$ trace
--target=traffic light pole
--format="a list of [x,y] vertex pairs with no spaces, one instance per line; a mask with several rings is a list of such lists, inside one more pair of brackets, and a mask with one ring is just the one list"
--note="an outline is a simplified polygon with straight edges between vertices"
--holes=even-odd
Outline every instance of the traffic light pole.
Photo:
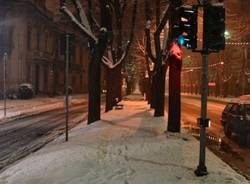
[[[209,121],[207,117],[207,106],[208,86],[208,60],[209,52],[207,46],[207,36],[205,31],[204,31],[206,28],[206,24],[204,18],[203,20],[203,42],[201,54],[202,56],[202,76],[201,95],[201,105],[200,118],[198,118],[198,122],[200,127],[200,145],[199,160],[199,164],[196,170],[195,171],[196,176],[203,176],[208,174],[205,162],[206,158],[206,127],[208,127]],[[207,6],[207,1],[205,0],[203,2],[203,7]]]
[[69,45],[70,35],[68,34],[66,34],[66,50],[65,57],[66,55],[66,60],[65,65],[66,63],[65,69],[66,67],[65,72],[65,118],[66,122],[65,120],[66,126],[66,131],[65,135],[66,133],[65,141],[68,141],[68,121],[69,117],[68,119],[69,113],[69,102],[68,98],[69,92]]
[[207,117],[207,106],[208,86],[208,52],[204,52],[203,54],[202,52],[202,78],[201,97],[201,116],[198,120],[198,121],[200,125],[200,145],[199,160],[199,164],[196,170],[195,169],[195,174],[198,176],[203,176],[208,174],[205,162],[206,150],[206,128],[208,125],[209,120]]
[[[224,35],[225,29],[225,9],[221,0],[219,3],[211,3],[207,0],[198,1],[199,5],[194,5],[190,6],[186,5],[183,5],[174,10],[174,15],[175,19],[170,24],[171,31],[175,33],[174,38],[177,38],[179,44],[184,46],[188,49],[192,49],[192,52],[198,52],[202,54],[202,75],[201,98],[201,108],[200,117],[198,120],[200,127],[200,145],[199,160],[199,164],[194,173],[198,176],[203,176],[208,174],[205,162],[206,150],[206,129],[209,125],[209,121],[210,121],[207,117],[207,108],[208,84],[208,59],[209,53],[215,52],[219,52],[225,48],[225,39]],[[197,32],[198,26],[197,21],[198,11],[198,7],[203,8],[203,44],[201,50],[197,50]]]
[[8,56],[6,52],[5,51],[3,58],[3,69],[4,73],[3,80],[3,91],[4,105],[4,117],[6,117],[6,81],[7,75],[6,70],[7,60],[7,56]]

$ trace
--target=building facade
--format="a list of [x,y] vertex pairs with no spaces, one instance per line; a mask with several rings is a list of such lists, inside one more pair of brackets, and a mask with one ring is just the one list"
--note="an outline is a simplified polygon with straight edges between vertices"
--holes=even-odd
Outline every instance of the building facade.
[[[68,22],[59,21],[61,20],[58,13],[59,5],[56,4],[52,5],[44,0],[15,0],[11,1],[0,1],[0,58],[2,58],[5,51],[8,55],[7,66],[7,88],[9,92],[15,89],[22,83],[31,83],[36,94],[56,95],[57,94],[64,94],[65,74],[65,56],[60,52],[61,40],[60,34],[69,32],[75,34],[74,48],[70,58],[70,86],[72,87],[73,93],[81,93],[87,91],[87,76],[89,56],[86,39]],[[0,89],[2,89],[3,83],[3,72],[1,69],[0,74]],[[3,62],[0,62],[0,68],[3,69]],[[0,96],[2,96],[2,91],[0,91]]]

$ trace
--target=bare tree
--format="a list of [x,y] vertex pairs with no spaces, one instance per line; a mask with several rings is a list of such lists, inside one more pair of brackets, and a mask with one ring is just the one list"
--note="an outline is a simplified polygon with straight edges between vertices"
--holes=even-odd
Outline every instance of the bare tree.
[[[124,46],[122,44],[122,20],[127,2],[118,0],[99,0],[100,16],[100,22],[99,24],[94,16],[92,5],[92,1],[88,0],[88,9],[87,16],[82,5],[79,0],[69,0],[75,7],[76,12],[71,12],[71,9],[67,7],[66,0],[61,1],[61,10],[89,39],[89,42],[91,46],[91,51],[92,57],[89,66],[89,99],[88,124],[89,124],[100,119],[100,99],[101,83],[100,79],[101,67],[101,63],[107,67],[108,73],[107,84],[108,82],[107,91],[108,91],[106,101],[106,111],[111,110],[116,101],[115,102],[116,97],[121,98],[121,66],[127,55],[133,39],[133,33],[135,25],[137,5],[137,0],[133,0],[133,9],[131,21],[131,30],[129,37]],[[118,31],[118,35],[116,39],[114,39],[113,30],[112,15],[113,11],[115,15],[116,25],[115,31]],[[95,37],[96,28],[100,29]]]
[[167,6],[163,14],[162,19],[160,19],[160,0],[155,0],[156,10],[156,30],[154,34],[155,56],[153,53],[151,48],[150,29],[151,25],[150,8],[149,10],[150,5],[148,0],[145,0],[145,7],[146,27],[145,32],[147,41],[146,42],[146,48],[147,54],[151,60],[155,64],[152,79],[151,105],[155,110],[154,116],[164,116],[165,94],[165,82],[166,70],[169,65],[169,102],[168,125],[168,131],[176,132],[180,132],[180,90],[181,86],[180,81],[181,68],[182,56],[181,48],[176,42],[175,34],[171,32],[173,30],[169,29],[168,34],[165,38],[162,45],[160,43],[160,34],[165,26],[166,22],[168,21],[170,29],[176,18],[174,14],[176,8],[182,5],[182,0],[173,0],[169,1],[169,6]]
[[128,39],[124,38],[123,31],[124,22],[123,21],[125,10],[130,10],[126,8],[128,7],[126,0],[110,0],[110,5],[113,9],[114,19],[115,19],[114,23],[114,27],[111,32],[107,54],[107,56],[102,60],[107,67],[107,88],[106,103],[106,107],[105,111],[113,110],[111,109],[117,102],[121,100],[122,76],[121,71],[123,63],[128,53],[130,47],[133,40],[136,20],[137,6],[137,0],[133,0],[132,4],[133,10],[132,8],[132,13],[130,25],[130,30],[129,34]]
[[[238,95],[243,95],[249,92],[248,86],[249,84],[247,80],[249,75],[249,66],[247,62],[247,53],[249,48],[245,43],[249,41],[249,33],[250,29],[249,27],[250,19],[247,15],[250,9],[249,3],[243,1],[237,2],[229,1],[225,1],[226,13],[226,22],[229,35],[227,35],[227,42],[231,43],[235,42],[236,43],[243,43],[238,45],[227,45],[227,47],[223,54],[225,58],[224,59],[225,64],[223,66],[224,71],[222,75],[222,79],[224,95],[225,97],[229,94]],[[230,49],[236,50],[241,53],[240,57],[236,58],[232,60],[231,57],[232,50]],[[229,84],[233,84],[235,83],[239,85],[237,89],[233,91],[234,87],[230,90]],[[241,65],[240,70],[234,70],[234,66],[236,63]],[[234,49],[233,47],[239,47]]]
[[151,46],[150,30],[151,26],[151,21],[152,23],[150,12],[150,4],[149,0],[144,0],[145,6],[145,10],[146,26],[145,30],[146,38],[146,49],[147,55],[151,60],[154,64],[154,68],[152,78],[152,84],[151,101],[151,105],[155,110],[154,116],[163,116],[164,114],[165,91],[165,78],[166,74],[167,64],[168,63],[164,62],[164,58],[165,50],[164,45],[161,46],[160,39],[160,35],[165,26],[168,19],[169,19],[170,15],[169,7],[166,7],[165,11],[164,11],[162,19],[160,19],[160,0],[156,0],[155,2],[156,10],[156,29],[154,32],[154,39],[155,53],[154,55]]
[[146,76],[146,80],[145,78],[146,87],[145,85],[146,91],[146,99],[148,102],[149,105],[151,103],[151,99],[152,83],[152,72],[151,68],[153,68],[153,64],[149,58],[146,51],[146,41],[144,36],[142,39],[142,41],[138,40],[137,41],[137,47],[139,48],[139,52],[137,56],[138,58],[139,56],[140,60],[144,60],[145,61],[145,65],[146,71],[145,70]]
[[[60,0],[60,9],[89,39],[91,44],[91,60],[89,66],[89,75],[88,79],[89,93],[88,117],[88,124],[92,123],[95,121],[100,120],[100,82],[101,64],[105,50],[107,46],[108,36],[108,32],[111,27],[111,20],[110,7],[107,0],[99,0],[100,16],[100,28],[97,36],[95,36],[94,32],[91,27],[92,27],[88,20],[85,12],[80,1],[78,0],[71,0],[70,2],[74,5],[76,12],[71,12],[71,9],[68,8],[66,0]],[[91,3],[91,1],[88,2]]]

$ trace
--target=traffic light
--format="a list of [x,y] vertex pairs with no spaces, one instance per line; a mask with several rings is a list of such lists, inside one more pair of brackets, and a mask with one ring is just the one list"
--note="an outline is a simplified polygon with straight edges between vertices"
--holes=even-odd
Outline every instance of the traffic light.
[[224,49],[225,47],[225,34],[224,36],[225,30],[225,8],[221,5],[217,5],[217,6],[210,4],[208,4],[208,5],[204,7],[204,44],[206,49],[209,50],[214,50],[218,51]]
[[197,23],[198,7],[195,5],[192,6],[188,5],[184,5],[178,8],[176,13],[175,16],[177,16],[177,21],[174,23],[173,28],[174,29],[173,31],[177,37],[178,41],[179,44],[184,46],[188,49],[193,49],[197,48]]

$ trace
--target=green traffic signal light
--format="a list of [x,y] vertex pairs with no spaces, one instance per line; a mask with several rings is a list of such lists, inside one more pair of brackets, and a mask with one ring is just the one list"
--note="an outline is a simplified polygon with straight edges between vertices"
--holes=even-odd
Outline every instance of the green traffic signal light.
[[[193,5],[194,6],[187,5],[183,5],[177,9],[177,14],[176,12],[177,20],[175,25],[175,30],[177,33],[176,36],[179,43],[179,44],[184,46],[188,49],[193,49],[197,48],[197,15],[198,10],[197,6]],[[176,26],[179,29],[176,31]]]

